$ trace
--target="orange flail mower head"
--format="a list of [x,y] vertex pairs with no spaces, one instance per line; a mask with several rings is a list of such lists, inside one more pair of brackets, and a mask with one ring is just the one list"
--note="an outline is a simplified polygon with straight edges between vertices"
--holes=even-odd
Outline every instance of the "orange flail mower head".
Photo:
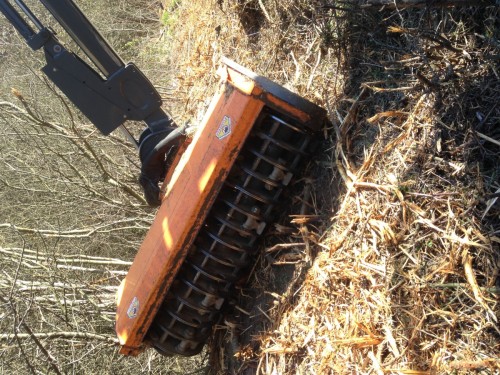
[[[320,129],[325,119],[324,110],[263,77],[258,76],[229,60],[224,60],[219,73],[222,78],[220,87],[194,137],[178,156],[175,168],[166,178],[162,203],[153,222],[117,295],[116,330],[123,355],[136,355],[147,345],[151,345],[164,354],[192,355],[200,351],[228,291],[228,286],[249,261],[254,238],[261,234],[264,227],[267,207],[273,206],[283,186],[287,185],[297,165],[296,156],[305,155],[311,134]],[[236,174],[233,167],[244,147],[261,162],[242,161]],[[270,123],[260,132],[250,146],[245,143],[255,124]],[[227,182],[228,175],[232,180],[245,177],[245,181],[255,180],[261,183]],[[217,201],[224,201],[229,210],[222,216]],[[215,227],[206,221],[208,216],[218,223]]]

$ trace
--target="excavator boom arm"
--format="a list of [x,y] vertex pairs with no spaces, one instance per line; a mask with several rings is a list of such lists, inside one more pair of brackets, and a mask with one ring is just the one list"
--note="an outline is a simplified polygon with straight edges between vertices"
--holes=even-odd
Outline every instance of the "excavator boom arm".
[[0,0],[0,10],[33,50],[43,49],[47,63],[42,69],[47,76],[102,133],[107,135],[124,124],[127,120],[144,121],[147,126],[140,140],[131,139],[139,148],[142,165],[140,178],[148,203],[155,205],[159,204],[159,185],[166,173],[166,155],[183,140],[183,134],[179,134],[174,140],[161,147],[157,147],[172,131],[177,130],[173,119],[163,110],[161,97],[147,77],[132,63],[125,64],[105,39],[96,29],[72,0],[40,0],[86,55],[97,70],[77,55],[66,48],[57,38],[54,32],[43,24],[22,0]]

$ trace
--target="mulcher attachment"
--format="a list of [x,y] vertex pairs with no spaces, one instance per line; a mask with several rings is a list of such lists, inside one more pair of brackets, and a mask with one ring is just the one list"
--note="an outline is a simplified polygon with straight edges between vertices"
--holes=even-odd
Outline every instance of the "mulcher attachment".
[[213,323],[218,320],[218,313],[234,284],[251,264],[255,254],[257,241],[274,216],[276,206],[284,189],[291,179],[303,159],[309,155],[312,137],[311,133],[280,117],[273,111],[266,109],[259,118],[221,189],[180,270],[148,332],[147,339],[160,353],[168,355],[177,354],[189,356],[199,352],[210,334]]
[[[117,331],[124,354],[137,354],[144,344],[154,347],[160,354],[190,356],[200,352],[220,316],[220,312],[236,281],[246,274],[254,259],[259,238],[275,216],[283,191],[300,169],[301,163],[311,155],[314,136],[324,122],[325,112],[320,108],[273,83],[248,71],[226,59],[222,74],[223,80],[220,94],[215,98],[199,132],[179,162],[169,184],[159,213],[120,290],[117,319]],[[176,173],[189,173],[206,188],[210,189],[209,195],[189,198],[206,200],[190,213],[198,219],[180,223],[189,233],[177,238],[165,221],[176,220],[175,209],[162,210],[163,206],[172,207],[172,202],[182,198],[176,191],[183,181],[175,178]],[[199,147],[206,147],[209,161],[202,170],[193,156]],[[213,144],[224,140],[229,143],[222,148],[227,152],[217,162],[212,154]],[[232,116],[236,105],[239,109],[239,118]],[[163,237],[156,232],[159,221]],[[207,165],[212,175],[207,176]]]

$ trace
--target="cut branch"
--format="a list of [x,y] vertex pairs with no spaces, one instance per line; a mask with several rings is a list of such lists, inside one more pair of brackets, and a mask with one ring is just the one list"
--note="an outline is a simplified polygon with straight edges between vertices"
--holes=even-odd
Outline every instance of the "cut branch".
[[16,338],[23,339],[35,338],[40,339],[89,339],[107,342],[111,344],[118,344],[118,339],[114,337],[110,336],[96,334],[84,332],[59,332],[39,333],[35,333],[31,332],[31,333],[4,334],[0,334],[0,341],[8,341]]
[[[473,1],[465,0],[396,0],[361,0],[354,2],[349,2],[347,3],[365,9],[375,8],[394,9],[418,8],[433,7],[444,7],[467,6],[496,6],[496,0],[471,0]],[[330,9],[336,9],[337,5],[326,5],[325,8]]]

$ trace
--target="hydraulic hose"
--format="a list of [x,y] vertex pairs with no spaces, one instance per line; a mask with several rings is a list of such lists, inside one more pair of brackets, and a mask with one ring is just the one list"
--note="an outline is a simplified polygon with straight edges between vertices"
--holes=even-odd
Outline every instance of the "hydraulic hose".
[[[145,197],[147,202],[150,206],[158,206],[161,204],[159,183],[163,180],[175,154],[175,152],[184,141],[186,137],[186,126],[175,128],[171,127],[156,133],[151,133],[142,140],[140,153],[142,166],[139,181],[143,188]],[[154,143],[158,136],[168,132],[168,134],[152,147],[148,143]]]

